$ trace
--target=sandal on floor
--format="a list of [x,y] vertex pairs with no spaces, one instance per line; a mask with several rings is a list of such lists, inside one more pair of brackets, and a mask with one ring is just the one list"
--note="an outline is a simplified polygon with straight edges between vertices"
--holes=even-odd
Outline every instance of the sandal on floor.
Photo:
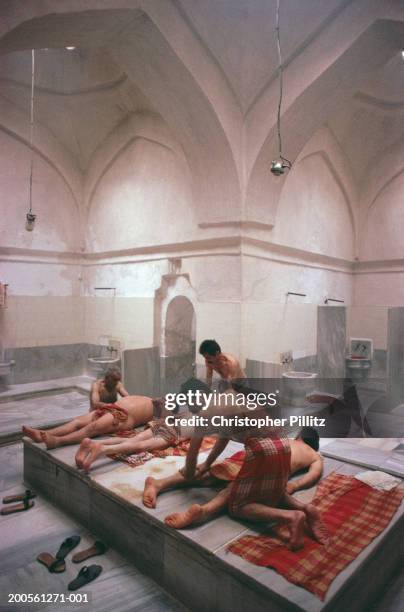
[[91,557],[104,554],[107,550],[107,546],[100,541],[95,541],[93,545],[87,549],[76,553],[73,555],[72,560],[75,563],[79,563]]
[[98,565],[93,565],[89,566],[85,566],[81,568],[76,578],[68,584],[68,589],[72,591],[76,590],[89,583],[96,579],[100,575],[102,571],[102,567]]
[[27,498],[24,498],[22,502],[18,504],[11,505],[3,507],[0,511],[1,515],[7,515],[28,510],[34,506],[34,502]]
[[49,553],[43,552],[38,555],[37,561],[46,566],[50,573],[60,573],[66,571],[66,565],[64,559],[57,559]]
[[59,560],[64,560],[67,555],[80,543],[81,537],[77,535],[73,535],[73,536],[66,538],[59,548],[55,556]]
[[36,497],[36,493],[32,491],[27,489],[24,493],[6,496],[2,501],[5,504],[13,503],[18,502],[23,502],[25,498],[26,499],[32,499]]

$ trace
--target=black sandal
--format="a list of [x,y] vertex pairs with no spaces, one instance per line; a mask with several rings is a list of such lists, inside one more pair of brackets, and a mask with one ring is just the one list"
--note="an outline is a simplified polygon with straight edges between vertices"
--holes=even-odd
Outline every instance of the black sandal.
[[7,515],[28,510],[34,506],[34,501],[33,501],[28,498],[24,498],[21,503],[7,506],[2,508],[0,512],[2,516],[3,515]]
[[102,567],[98,565],[93,565],[89,566],[83,566],[78,573],[77,577],[67,585],[69,590],[74,591],[91,582],[97,578],[102,572]]
[[26,499],[32,499],[36,497],[36,493],[28,489],[24,491],[24,493],[6,496],[2,501],[5,504],[13,503],[18,502],[23,502],[25,498]]
[[66,538],[59,548],[55,556],[56,560],[64,560],[67,555],[80,543],[81,537],[77,535],[73,535],[73,536]]

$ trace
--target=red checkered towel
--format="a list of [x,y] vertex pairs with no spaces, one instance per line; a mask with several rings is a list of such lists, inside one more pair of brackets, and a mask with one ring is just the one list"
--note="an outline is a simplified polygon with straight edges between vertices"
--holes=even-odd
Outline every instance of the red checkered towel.
[[291,448],[287,438],[248,438],[245,443],[245,457],[239,472],[231,485],[228,508],[231,513],[248,503],[259,502],[261,501],[276,507],[285,493],[290,471]]
[[386,528],[399,506],[404,495],[404,488],[387,491],[376,490],[352,477],[333,473],[320,482],[313,502],[319,510],[331,536],[330,541],[326,546],[321,545],[306,536],[304,548],[296,552],[290,551],[285,543],[288,534],[284,527],[274,528],[275,537],[264,535],[242,537],[229,546],[228,550],[259,566],[271,567],[291,582],[305,588],[323,600],[333,580],[347,565],[353,561],[366,546]]

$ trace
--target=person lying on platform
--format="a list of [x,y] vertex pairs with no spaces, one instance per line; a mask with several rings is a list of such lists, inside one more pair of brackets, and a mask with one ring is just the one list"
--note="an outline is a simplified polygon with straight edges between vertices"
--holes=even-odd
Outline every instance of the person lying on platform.
[[46,430],[41,430],[23,426],[22,429],[23,433],[37,443],[44,442],[48,450],[61,446],[79,443],[85,438],[90,438],[105,434],[109,434],[124,430],[129,430],[144,424],[153,419],[154,401],[150,397],[135,395],[124,397],[114,403],[109,404],[101,403],[98,408],[84,415],[76,417],[71,421],[63,425]]
[[[312,428],[303,428],[295,440],[273,437],[263,437],[264,432],[257,430],[255,437],[250,430],[244,440],[246,451],[244,461],[234,480],[222,490],[209,502],[203,505],[193,504],[186,512],[172,514],[166,517],[165,521],[168,526],[180,529],[212,518],[227,508],[231,516],[261,522],[275,521],[287,525],[290,535],[289,548],[296,550],[302,547],[305,526],[316,540],[324,544],[328,541],[328,534],[315,505],[302,503],[290,495],[295,491],[312,486],[321,478],[323,464],[321,456],[317,453],[319,437],[317,431]],[[198,452],[202,440],[202,436],[194,436],[191,441],[185,467],[174,475],[162,479],[146,478],[143,498],[144,505],[151,508],[155,507],[157,495],[169,489],[180,487],[205,486],[218,485],[218,480],[210,472],[213,463],[224,449],[231,438],[240,441],[240,434],[236,435],[232,432],[228,432],[228,438],[220,437],[204,463],[196,467]],[[307,472],[295,481],[288,483],[289,476],[308,468]]]
[[122,384],[122,378],[120,370],[116,368],[109,368],[105,373],[103,378],[95,381],[91,384],[90,401],[90,411],[96,410],[106,404],[114,404],[118,399],[118,394],[122,397],[127,397],[129,394]]
[[174,447],[190,438],[193,432],[193,428],[177,426],[169,426],[165,423],[165,419],[158,419],[150,422],[145,430],[133,437],[127,438],[114,437],[95,441],[89,438],[85,438],[81,443],[75,457],[76,464],[78,468],[88,471],[95,460],[101,456],[122,455],[127,455],[145,452],[150,452],[158,450],[163,450],[169,447]]
[[231,387],[231,381],[245,379],[246,375],[239,362],[236,357],[228,353],[223,353],[219,344],[213,339],[207,339],[202,342],[199,348],[199,353],[205,358],[206,372],[206,383],[210,389],[212,385],[213,371],[220,375],[222,382],[227,383]]
[[[178,423],[171,426],[166,424],[165,418],[158,418],[148,423],[148,427],[134,437],[126,438],[115,437],[94,441],[86,437],[81,443],[75,457],[77,467],[88,471],[95,460],[101,456],[120,455],[126,455],[165,449],[171,446],[176,446],[182,442],[190,439],[194,432],[194,427]],[[200,380],[192,378],[181,385],[180,394],[198,390],[206,393],[210,392],[208,387]],[[164,398],[155,401],[155,416],[174,414],[170,411],[166,412],[164,408]],[[190,416],[193,410],[189,409],[181,414],[182,419]],[[178,406],[174,412],[178,413]]]

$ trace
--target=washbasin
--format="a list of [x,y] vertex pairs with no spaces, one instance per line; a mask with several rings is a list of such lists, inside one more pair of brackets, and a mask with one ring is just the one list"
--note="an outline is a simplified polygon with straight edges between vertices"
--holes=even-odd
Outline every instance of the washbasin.
[[317,378],[318,374],[317,373],[305,372],[293,371],[283,372],[282,377],[286,378],[295,379],[310,379]]
[[103,357],[90,357],[89,356],[88,361],[93,364],[106,365],[111,365],[117,364],[120,360],[119,356],[115,358]]
[[1,362],[0,363],[0,376],[6,376],[11,373],[11,368],[15,365],[15,361],[13,360],[9,360],[11,361]]

